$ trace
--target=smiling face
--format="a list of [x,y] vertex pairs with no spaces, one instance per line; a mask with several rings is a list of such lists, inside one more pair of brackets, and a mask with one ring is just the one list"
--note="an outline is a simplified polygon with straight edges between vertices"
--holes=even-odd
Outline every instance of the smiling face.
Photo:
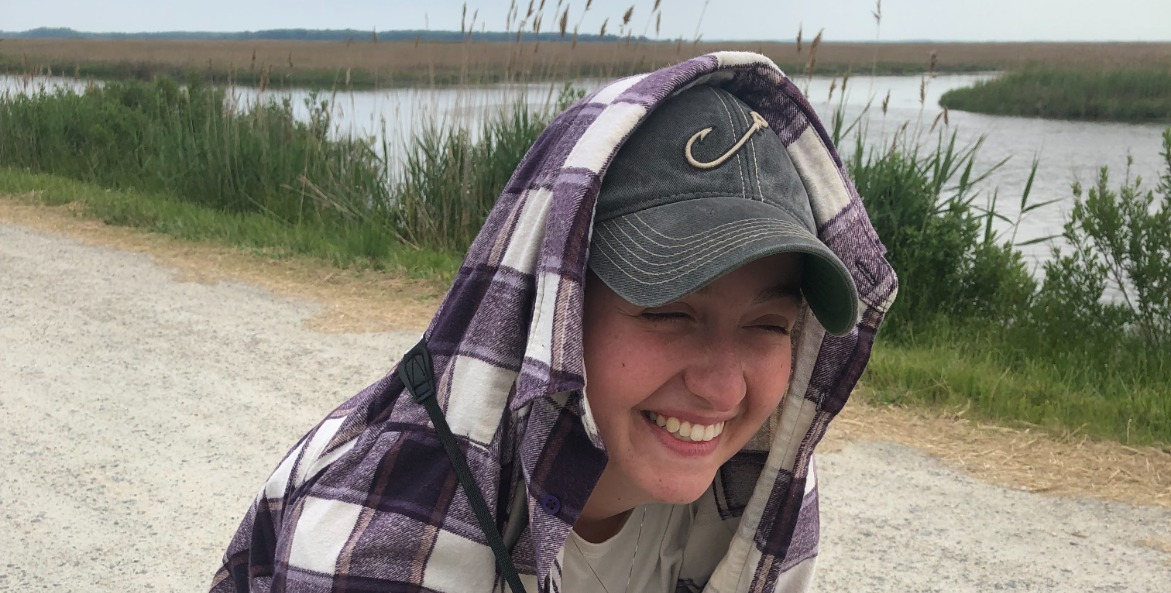
[[587,287],[584,312],[584,346],[588,401],[610,459],[575,529],[587,539],[604,539],[629,508],[649,502],[684,504],[698,499],[713,481],[716,471],[748,442],[777,407],[787,388],[791,368],[791,331],[802,306],[799,290],[801,256],[780,253],[750,262],[676,302],[648,309],[627,302],[594,276]]

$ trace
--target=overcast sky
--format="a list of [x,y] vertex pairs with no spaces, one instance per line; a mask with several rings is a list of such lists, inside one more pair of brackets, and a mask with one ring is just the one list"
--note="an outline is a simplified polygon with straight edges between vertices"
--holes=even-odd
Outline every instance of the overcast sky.
[[[875,25],[873,0],[662,0],[661,39],[693,38],[699,30],[705,40],[759,40],[792,39],[802,26],[807,40],[823,28],[826,40],[949,40],[994,41],[1065,40],[1171,41],[1171,0],[1108,0],[1102,3],[1085,0],[887,0],[882,3],[881,27]],[[459,29],[463,1],[445,0],[0,0],[0,31],[20,31],[40,27],[61,27],[100,32],[185,31],[235,31],[283,28],[419,29]],[[604,18],[609,18],[608,32],[614,32],[623,12],[634,3],[633,32],[654,37],[654,23],[650,16],[653,0],[596,0],[582,18],[585,0],[568,1],[570,28],[580,20],[582,32],[597,32]],[[469,0],[467,12],[479,11],[476,29],[505,30],[509,0]],[[543,30],[553,30],[560,15],[553,16],[558,0],[546,0]]]

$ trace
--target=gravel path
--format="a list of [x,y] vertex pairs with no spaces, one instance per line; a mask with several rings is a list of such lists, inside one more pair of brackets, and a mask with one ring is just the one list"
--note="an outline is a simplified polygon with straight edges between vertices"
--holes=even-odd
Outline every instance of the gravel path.
[[[247,285],[181,283],[146,256],[97,247],[0,223],[0,475],[0,591],[205,591],[226,543],[258,487],[287,447],[334,405],[381,376],[417,336],[412,332],[331,335],[306,331],[302,322],[316,311],[316,304],[281,298]],[[1171,540],[1171,510],[1013,492],[969,480],[912,449],[881,442],[857,442],[820,458],[824,533],[819,591],[1171,591],[1171,555],[1139,543],[1145,539]]]

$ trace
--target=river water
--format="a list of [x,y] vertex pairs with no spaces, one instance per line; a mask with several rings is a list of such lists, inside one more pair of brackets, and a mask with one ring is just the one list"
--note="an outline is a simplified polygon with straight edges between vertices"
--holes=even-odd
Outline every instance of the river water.
[[[822,77],[797,80],[828,127],[832,112],[841,106],[848,122],[860,117],[867,146],[880,150],[890,145],[892,136],[901,128],[924,145],[932,148],[940,131],[948,135],[955,131],[958,146],[968,146],[983,137],[983,146],[978,150],[976,172],[995,168],[983,184],[977,203],[983,205],[998,190],[997,209],[1009,218],[1015,218],[1034,156],[1040,161],[1028,203],[1058,199],[1057,203],[1026,215],[1016,232],[1017,243],[1058,233],[1072,202],[1071,183],[1093,184],[1100,166],[1108,166],[1115,188],[1126,174],[1128,157],[1133,158],[1129,175],[1141,177],[1145,187],[1154,187],[1160,173],[1161,134],[1166,125],[1102,123],[982,115],[952,111],[946,125],[939,116],[938,98],[947,90],[973,84],[994,74],[940,75],[928,80],[918,76],[851,77],[843,97],[840,80]],[[486,114],[521,99],[538,108],[554,104],[561,85],[543,83],[466,88],[400,89],[313,94],[304,90],[232,89],[235,99],[245,108],[261,98],[289,99],[299,117],[308,118],[307,100],[328,100],[336,134],[366,136],[388,151],[391,162],[397,162],[410,138],[429,123],[466,125],[475,130]],[[64,78],[30,81],[0,76],[0,94],[28,93],[43,84],[80,89],[82,84]],[[1049,257],[1051,242],[1022,247],[1025,256],[1035,266]],[[843,152],[853,151],[854,139],[849,135],[842,143]],[[590,90],[599,82],[587,81],[577,85]],[[997,223],[1002,234],[1012,232],[1008,225]],[[880,106],[890,93],[885,114]]]
[[[845,109],[848,121],[863,114],[869,146],[883,149],[890,144],[892,135],[905,124],[912,135],[918,129],[920,139],[928,149],[934,146],[941,127],[948,136],[954,130],[958,146],[969,146],[983,137],[983,145],[978,149],[975,171],[994,169],[982,185],[976,204],[984,204],[998,190],[996,210],[1015,220],[1034,158],[1039,159],[1036,174],[1028,199],[1029,205],[1057,199],[1056,204],[1033,211],[1023,218],[1016,233],[1016,243],[1058,234],[1072,204],[1071,184],[1078,180],[1085,186],[1095,183],[1100,167],[1108,166],[1112,187],[1117,188],[1128,171],[1128,156],[1134,159],[1128,174],[1141,177],[1144,187],[1156,187],[1161,172],[1162,133],[1168,125],[1091,122],[996,116],[950,111],[946,127],[941,120],[933,133],[930,128],[942,110],[938,106],[939,97],[948,90],[968,86],[995,74],[941,76],[927,80],[924,87],[922,77],[859,77],[849,80]],[[826,120],[841,101],[838,91],[832,101],[827,100],[832,80],[815,78],[807,84],[802,83],[819,114]],[[1051,241],[1022,247],[1023,254],[1034,264],[1049,258]],[[880,106],[888,91],[890,95],[887,113],[883,116]],[[1000,222],[996,225],[1005,236],[1012,230]],[[842,150],[852,150],[853,140],[847,139]]]

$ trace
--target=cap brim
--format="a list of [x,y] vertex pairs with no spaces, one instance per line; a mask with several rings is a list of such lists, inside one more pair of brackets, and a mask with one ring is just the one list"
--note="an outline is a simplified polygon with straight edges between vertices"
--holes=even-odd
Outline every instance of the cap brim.
[[801,253],[806,255],[802,277],[802,292],[813,313],[828,332],[838,335],[846,333],[857,323],[859,305],[856,288],[850,275],[838,257],[814,235],[779,209],[766,203],[738,198],[706,197],[679,201],[594,223],[589,266],[609,287],[625,300],[643,307],[660,306],[677,300],[703,287],[729,272],[755,259],[778,253]]

